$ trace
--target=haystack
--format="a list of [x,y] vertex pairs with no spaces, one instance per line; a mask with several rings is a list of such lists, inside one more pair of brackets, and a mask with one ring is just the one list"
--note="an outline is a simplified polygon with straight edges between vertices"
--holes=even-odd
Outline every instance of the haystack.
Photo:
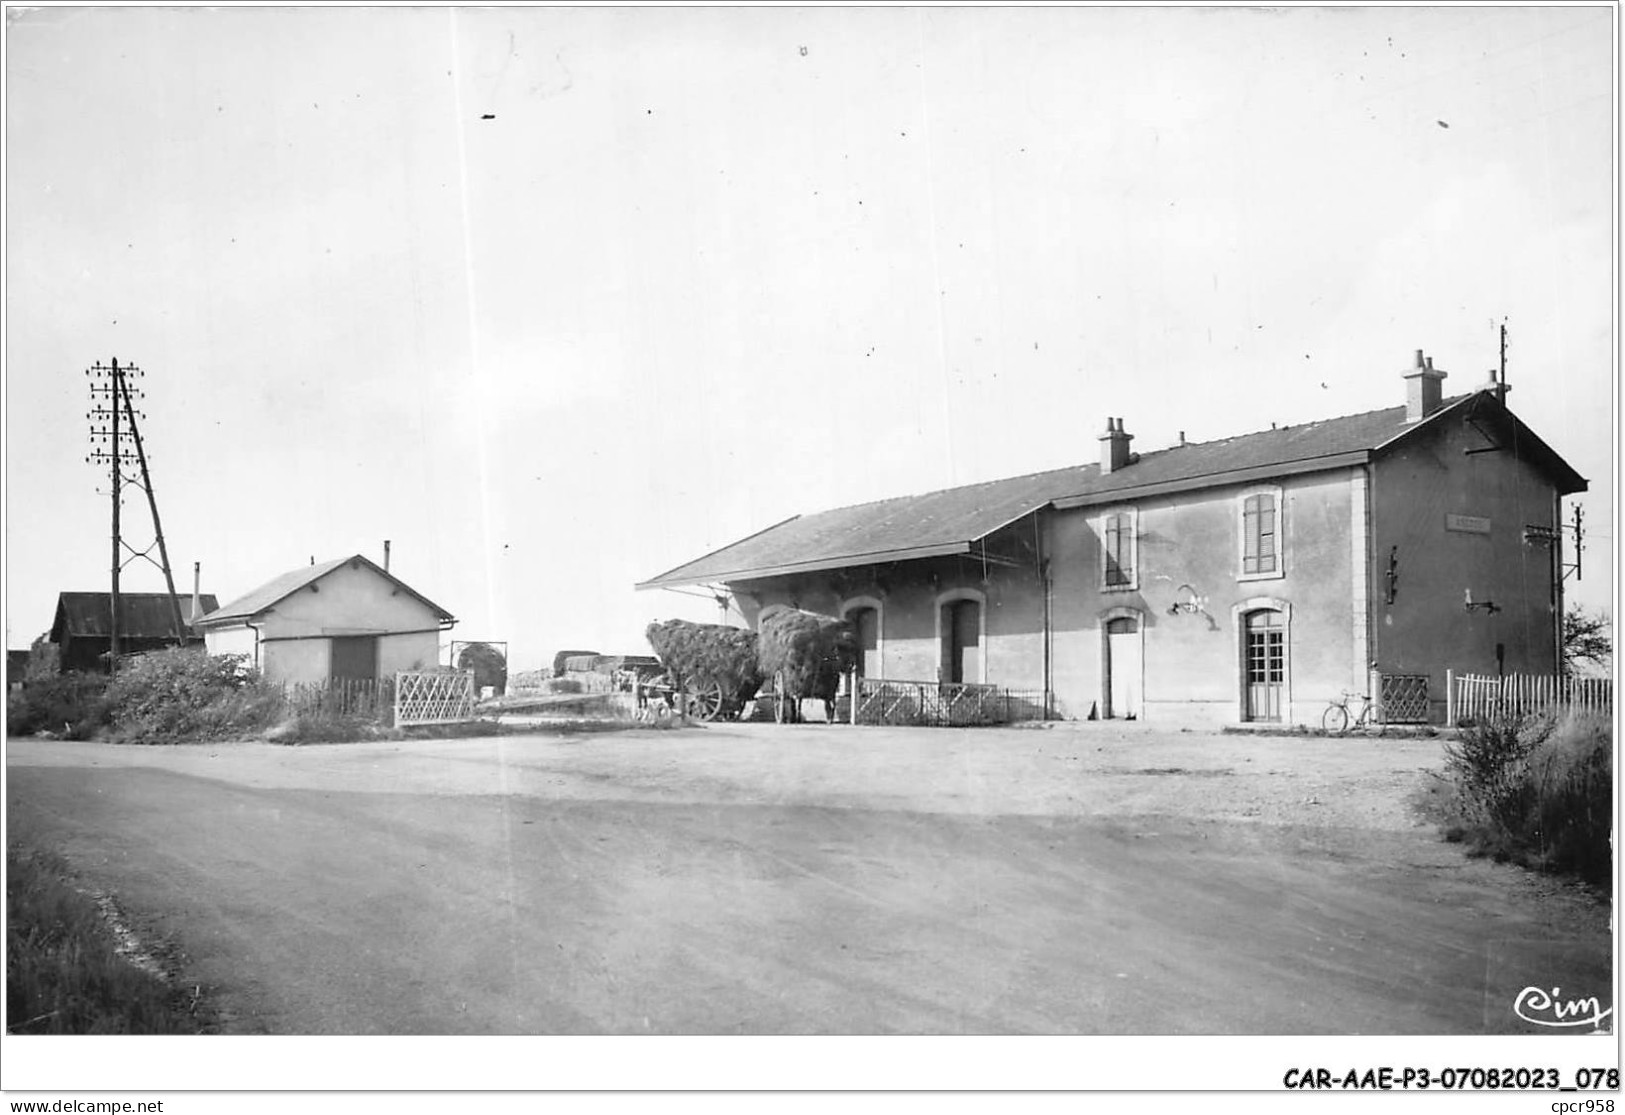
[[839,689],[841,677],[855,668],[857,657],[857,638],[854,626],[847,620],[796,609],[785,609],[767,614],[759,623],[758,666],[763,677],[771,679],[783,671],[783,697],[833,700]]
[[725,698],[738,704],[753,699],[763,680],[757,668],[758,639],[754,632],[724,625],[704,624],[676,619],[650,624],[645,633],[648,641],[674,679],[681,684],[718,682]]

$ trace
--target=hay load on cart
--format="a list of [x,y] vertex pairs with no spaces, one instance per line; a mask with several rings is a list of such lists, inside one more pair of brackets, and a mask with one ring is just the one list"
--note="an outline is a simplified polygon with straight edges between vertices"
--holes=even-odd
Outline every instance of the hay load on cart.
[[841,678],[855,670],[858,644],[855,626],[846,620],[807,611],[787,608],[765,614],[759,622],[758,667],[763,680],[772,684],[775,719],[781,723],[801,721],[801,702],[809,698],[825,701],[826,721],[834,722],[834,701],[840,689]]
[[724,625],[697,623],[676,619],[650,624],[644,634],[665,668],[665,676],[639,688],[639,704],[650,698],[684,704],[687,715],[704,721],[736,718],[761,687],[762,677],[758,669],[758,638],[754,632]]

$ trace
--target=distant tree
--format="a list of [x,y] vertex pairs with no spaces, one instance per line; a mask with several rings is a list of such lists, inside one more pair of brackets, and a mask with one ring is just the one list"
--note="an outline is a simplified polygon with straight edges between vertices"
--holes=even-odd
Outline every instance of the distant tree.
[[500,651],[486,643],[471,643],[463,648],[458,656],[457,665],[460,670],[473,670],[476,687],[481,689],[490,685],[496,695],[504,694],[507,678],[506,659]]
[[50,676],[60,673],[60,649],[57,644],[50,641],[50,634],[48,630],[35,639],[30,647],[28,663],[25,672],[25,679],[31,680],[37,677]]
[[1611,665],[1612,649],[1612,619],[1606,612],[1591,613],[1578,604],[1571,604],[1563,616],[1562,666],[1565,674],[1578,673],[1582,665],[1589,664],[1606,670]]

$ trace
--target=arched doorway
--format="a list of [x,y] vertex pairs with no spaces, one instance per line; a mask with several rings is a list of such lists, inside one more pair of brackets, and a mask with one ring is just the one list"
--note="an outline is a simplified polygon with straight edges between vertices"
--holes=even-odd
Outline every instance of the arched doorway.
[[858,677],[877,676],[881,673],[879,655],[880,612],[876,607],[862,605],[849,608],[844,617],[852,623],[856,633],[857,649],[855,672]]
[[944,603],[941,608],[942,665],[940,679],[944,682],[959,684],[980,682],[982,678],[982,602],[973,598],[959,598]]
[[1103,689],[1104,718],[1138,719],[1141,712],[1141,692],[1143,668],[1143,647],[1139,619],[1134,616],[1120,616],[1107,620],[1105,628],[1105,675]]
[[1246,612],[1243,617],[1243,719],[1247,721],[1280,722],[1282,717],[1286,672],[1286,629],[1282,612],[1272,608],[1262,608]]

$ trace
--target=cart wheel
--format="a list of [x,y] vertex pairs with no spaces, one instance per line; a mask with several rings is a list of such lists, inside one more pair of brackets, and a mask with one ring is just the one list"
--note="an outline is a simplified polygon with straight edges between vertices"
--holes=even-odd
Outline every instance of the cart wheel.
[[720,684],[715,681],[696,683],[694,690],[687,697],[687,712],[690,717],[706,722],[714,720],[722,710],[723,700]]

